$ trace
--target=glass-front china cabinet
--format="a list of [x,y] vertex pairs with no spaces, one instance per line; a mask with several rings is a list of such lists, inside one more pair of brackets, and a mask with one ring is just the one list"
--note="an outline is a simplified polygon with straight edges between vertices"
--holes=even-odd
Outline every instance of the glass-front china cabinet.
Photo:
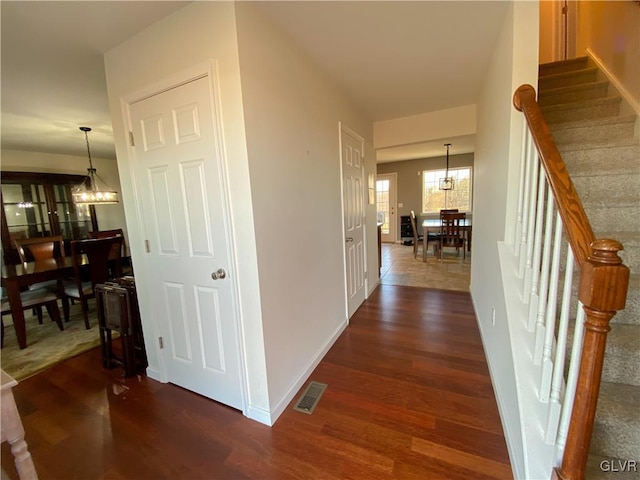
[[14,264],[19,262],[13,239],[41,237],[56,235],[62,235],[67,246],[70,240],[86,238],[89,231],[98,231],[95,209],[91,206],[73,204],[71,191],[86,180],[86,176],[76,175],[12,172],[1,172],[2,223],[1,228],[4,263]]

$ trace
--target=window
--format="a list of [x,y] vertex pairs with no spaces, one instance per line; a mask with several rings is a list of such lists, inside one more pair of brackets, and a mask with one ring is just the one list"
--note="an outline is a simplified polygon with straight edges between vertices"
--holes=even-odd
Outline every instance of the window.
[[449,176],[454,178],[454,190],[445,191],[439,189],[439,183],[440,179],[445,177],[445,169],[423,171],[422,208],[422,213],[439,213],[440,209],[457,208],[461,211],[467,212],[471,212],[472,186],[472,171],[471,167],[449,168]]
[[381,234],[388,235],[390,231],[389,221],[390,203],[390,180],[376,180],[376,196],[377,210],[384,213],[384,219],[383,224],[381,227]]

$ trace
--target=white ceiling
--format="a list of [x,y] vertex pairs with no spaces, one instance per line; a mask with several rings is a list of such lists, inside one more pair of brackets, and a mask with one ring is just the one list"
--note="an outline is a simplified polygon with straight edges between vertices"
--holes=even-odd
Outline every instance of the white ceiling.
[[[508,2],[470,1],[335,1],[261,1],[257,6],[279,26],[357,102],[369,111],[374,120],[385,120],[476,103],[481,84]],[[190,2],[152,1],[123,1],[35,2],[1,1],[1,80],[2,148],[79,155],[86,155],[84,137],[77,127],[84,125],[94,128],[90,135],[92,155],[103,158],[115,158],[110,117],[108,110],[102,54],[146,27]],[[380,151],[380,161],[443,155],[445,142],[453,143],[452,154],[473,151],[473,136],[462,137]]]

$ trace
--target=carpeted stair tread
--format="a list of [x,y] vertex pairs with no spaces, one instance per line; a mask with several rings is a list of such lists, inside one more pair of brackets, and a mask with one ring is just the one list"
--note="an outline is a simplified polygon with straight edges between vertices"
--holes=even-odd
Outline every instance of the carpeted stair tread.
[[[634,386],[640,386],[640,359],[639,355],[640,347],[640,325],[626,324],[617,324],[611,323],[611,329],[607,336],[607,340],[601,381]],[[574,335],[575,321],[575,316],[569,323],[567,335],[567,344],[572,345]],[[569,352],[567,352],[566,363],[568,368]]]
[[[595,142],[590,140],[586,140],[581,143],[563,143],[565,144],[558,143],[557,147],[560,153],[569,152],[584,150],[605,149],[612,149],[618,147],[636,147],[638,144],[638,140],[632,136],[625,136],[625,138],[602,140]],[[605,156],[606,159],[609,156]]]
[[[617,145],[602,147],[585,148],[578,144],[570,144],[558,146],[567,167],[571,174],[572,178],[587,175],[598,175],[598,176],[619,174],[622,173],[634,175],[640,179],[640,146],[637,141],[627,145]],[[602,161],[606,159],[606,164]]]
[[538,80],[538,90],[548,90],[561,87],[597,81],[598,67],[587,67],[584,68],[563,72],[549,74],[540,76]]
[[541,107],[546,106],[571,103],[597,98],[607,97],[609,89],[609,82],[605,80],[581,84],[568,86],[545,90],[540,91],[538,95],[538,102]]
[[619,144],[626,144],[627,141],[632,145],[635,138],[635,124],[637,119],[637,115],[628,115],[624,116],[617,116],[598,119],[591,119],[554,124],[549,127],[555,139],[558,144],[585,142],[593,143]]
[[631,273],[629,280],[629,286],[627,296],[625,309],[616,313],[611,322],[613,324],[627,324],[640,325],[640,274],[635,273]]
[[541,64],[539,66],[539,78],[564,72],[580,70],[586,68],[590,62],[588,57],[584,56],[576,58]]
[[573,183],[581,199],[584,204],[604,204],[611,205],[618,202],[640,202],[640,190],[639,185],[640,175],[631,175],[627,173],[617,173],[598,176],[594,175],[586,176],[572,176]]
[[627,123],[635,124],[637,117],[636,115],[626,115],[622,116],[615,116],[603,119],[588,119],[580,121],[565,123],[567,124],[554,125],[550,128],[554,131],[558,131],[568,129],[584,127],[594,127],[610,125],[628,124]]
[[[616,324],[612,326],[607,338],[605,353],[605,359],[602,377],[603,381],[618,383],[624,383],[628,385],[640,386],[640,325]],[[640,401],[637,406],[640,408]]]
[[549,125],[568,122],[577,121],[584,119],[591,119],[604,118],[617,115],[620,109],[621,101],[621,97],[602,97],[604,98],[591,99],[578,102],[568,103],[541,107],[544,118]]
[[594,433],[592,440],[591,451],[597,454],[619,458],[640,460],[640,452],[637,447],[640,443],[640,401],[640,387],[603,381],[601,385],[594,427]]
[[634,195],[627,195],[618,197],[615,205],[607,204],[606,199],[594,199],[588,202],[583,202],[584,209],[594,229],[598,231],[621,232],[636,231],[640,231],[640,207]]

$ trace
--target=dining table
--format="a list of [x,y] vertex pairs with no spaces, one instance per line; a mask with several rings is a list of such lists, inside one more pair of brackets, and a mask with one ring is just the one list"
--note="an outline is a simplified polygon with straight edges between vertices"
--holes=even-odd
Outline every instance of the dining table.
[[[426,257],[428,238],[428,234],[429,232],[441,234],[441,229],[442,223],[440,218],[427,218],[422,221],[423,233],[423,261],[426,261]],[[460,227],[465,236],[467,247],[467,251],[471,251],[472,225],[471,218],[468,217],[460,221]]]
[[[52,280],[59,280],[61,289],[63,279],[67,276],[72,275],[74,270],[72,257],[66,256],[64,257],[47,259],[21,263],[16,265],[3,265],[2,270],[2,276],[1,281],[2,287],[6,289],[6,293],[10,305],[14,328],[20,349],[26,348],[27,344],[25,319],[20,292],[31,284]],[[82,266],[89,264],[87,259],[84,255],[78,264]]]

